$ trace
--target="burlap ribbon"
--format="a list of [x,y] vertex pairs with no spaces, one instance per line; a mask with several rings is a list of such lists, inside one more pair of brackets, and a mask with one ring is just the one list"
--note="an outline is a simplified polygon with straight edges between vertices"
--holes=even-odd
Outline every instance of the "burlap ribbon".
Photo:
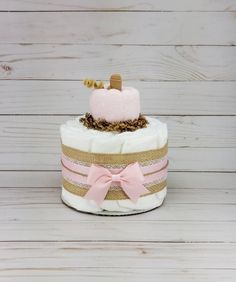
[[[66,158],[67,158],[74,164],[79,163],[87,167],[89,167],[93,164],[106,167],[125,167],[131,163],[138,162],[141,167],[147,166],[151,164],[160,164],[167,155],[168,147],[167,143],[160,149],[150,150],[141,152],[121,154],[93,153],[81,151],[77,149],[72,148],[62,144],[62,152]],[[143,197],[158,192],[165,188],[167,184],[166,179],[167,166],[168,162],[166,160],[160,170],[144,175],[146,177],[153,174],[154,176],[162,173],[158,179],[152,183],[145,183],[145,186],[150,193],[140,196]],[[84,197],[88,191],[89,187],[81,183],[75,183],[72,179],[67,177],[63,174],[63,187],[68,191],[74,194],[79,196]],[[128,199],[128,197],[125,193],[121,188],[122,187],[111,187],[106,195],[105,200],[121,200]],[[80,172],[70,171],[70,174],[80,174]],[[88,177],[85,174],[84,177]]]

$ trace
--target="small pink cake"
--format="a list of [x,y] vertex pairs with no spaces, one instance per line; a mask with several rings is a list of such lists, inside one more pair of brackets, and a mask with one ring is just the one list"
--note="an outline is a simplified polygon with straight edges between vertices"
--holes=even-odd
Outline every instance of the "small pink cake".
[[131,120],[138,119],[140,112],[140,101],[139,92],[137,89],[130,87],[124,87],[120,90],[114,89],[95,89],[90,97],[90,112],[95,119],[105,120],[109,122],[113,122]]

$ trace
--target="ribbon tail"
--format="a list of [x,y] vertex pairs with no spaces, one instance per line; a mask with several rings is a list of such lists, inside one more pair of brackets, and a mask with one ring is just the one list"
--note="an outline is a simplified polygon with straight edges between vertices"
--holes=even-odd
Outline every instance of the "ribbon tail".
[[105,183],[107,184],[101,183],[96,183],[92,185],[84,197],[85,199],[89,200],[93,200],[99,205],[101,205],[105,198],[108,191],[110,187],[110,183]]
[[150,192],[144,185],[138,182],[130,184],[128,183],[124,183],[124,181],[121,185],[124,191],[133,203],[136,203],[138,201],[139,197]]

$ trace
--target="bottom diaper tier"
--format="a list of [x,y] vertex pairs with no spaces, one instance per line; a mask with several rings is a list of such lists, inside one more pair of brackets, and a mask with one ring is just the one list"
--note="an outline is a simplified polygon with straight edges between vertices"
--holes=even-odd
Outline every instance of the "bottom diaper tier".
[[130,200],[105,200],[99,207],[95,202],[87,200],[80,196],[75,195],[67,190],[62,186],[62,192],[61,196],[64,203],[69,206],[79,211],[87,213],[91,213],[101,215],[128,215],[142,213],[156,208],[161,206],[166,196],[167,191],[166,187],[159,192],[153,194],[148,196],[143,197],[138,200],[137,204],[132,203]]
[[62,189],[62,200],[69,206],[79,211],[104,215],[121,215],[141,213],[158,207],[162,204],[166,195],[167,187],[167,169],[168,165],[167,154],[167,130],[165,125],[157,120],[149,118],[149,124],[147,128],[138,130],[134,132],[128,132],[119,134],[115,134],[86,129],[75,120],[66,124],[61,127],[62,150],[62,174],[63,178]]

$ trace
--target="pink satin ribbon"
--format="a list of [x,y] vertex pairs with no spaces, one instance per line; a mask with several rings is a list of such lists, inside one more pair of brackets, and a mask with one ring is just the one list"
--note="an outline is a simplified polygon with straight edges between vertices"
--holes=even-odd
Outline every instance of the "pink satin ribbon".
[[[78,185],[86,185],[87,183],[87,175],[82,175],[69,169],[69,168],[65,166],[64,162],[62,162],[62,175],[68,180],[69,180]],[[155,182],[155,183],[159,182],[164,178],[166,178],[167,174],[167,163],[164,163],[165,167],[164,165],[159,171],[152,171],[150,175],[145,175],[143,174],[145,179],[143,184],[149,184]],[[116,170],[109,169],[112,174],[116,174],[120,173],[122,169]],[[88,171],[87,174],[89,171],[88,169]]]
[[[75,172],[81,173],[87,175],[89,171],[90,167],[90,166],[83,165],[78,163],[76,163],[72,160],[68,158],[63,154],[62,155],[62,162],[66,168],[67,168]],[[152,164],[146,165],[140,164],[140,168],[141,168],[143,174],[147,174],[152,173],[155,171],[159,171],[160,170],[167,165],[168,160],[166,155],[163,159],[157,160]],[[118,173],[122,170],[119,168],[113,168],[109,169],[112,173]]]
[[104,200],[113,181],[114,182],[119,183],[124,192],[125,192],[132,202],[136,203],[140,196],[145,194],[149,192],[143,184],[144,182],[144,177],[142,172],[138,163],[137,162],[129,165],[118,174],[113,174],[107,169],[103,167],[94,165],[90,167],[88,176],[87,180],[87,184],[91,185],[90,189],[89,189],[84,198],[91,200],[94,200],[97,204],[101,204]]

